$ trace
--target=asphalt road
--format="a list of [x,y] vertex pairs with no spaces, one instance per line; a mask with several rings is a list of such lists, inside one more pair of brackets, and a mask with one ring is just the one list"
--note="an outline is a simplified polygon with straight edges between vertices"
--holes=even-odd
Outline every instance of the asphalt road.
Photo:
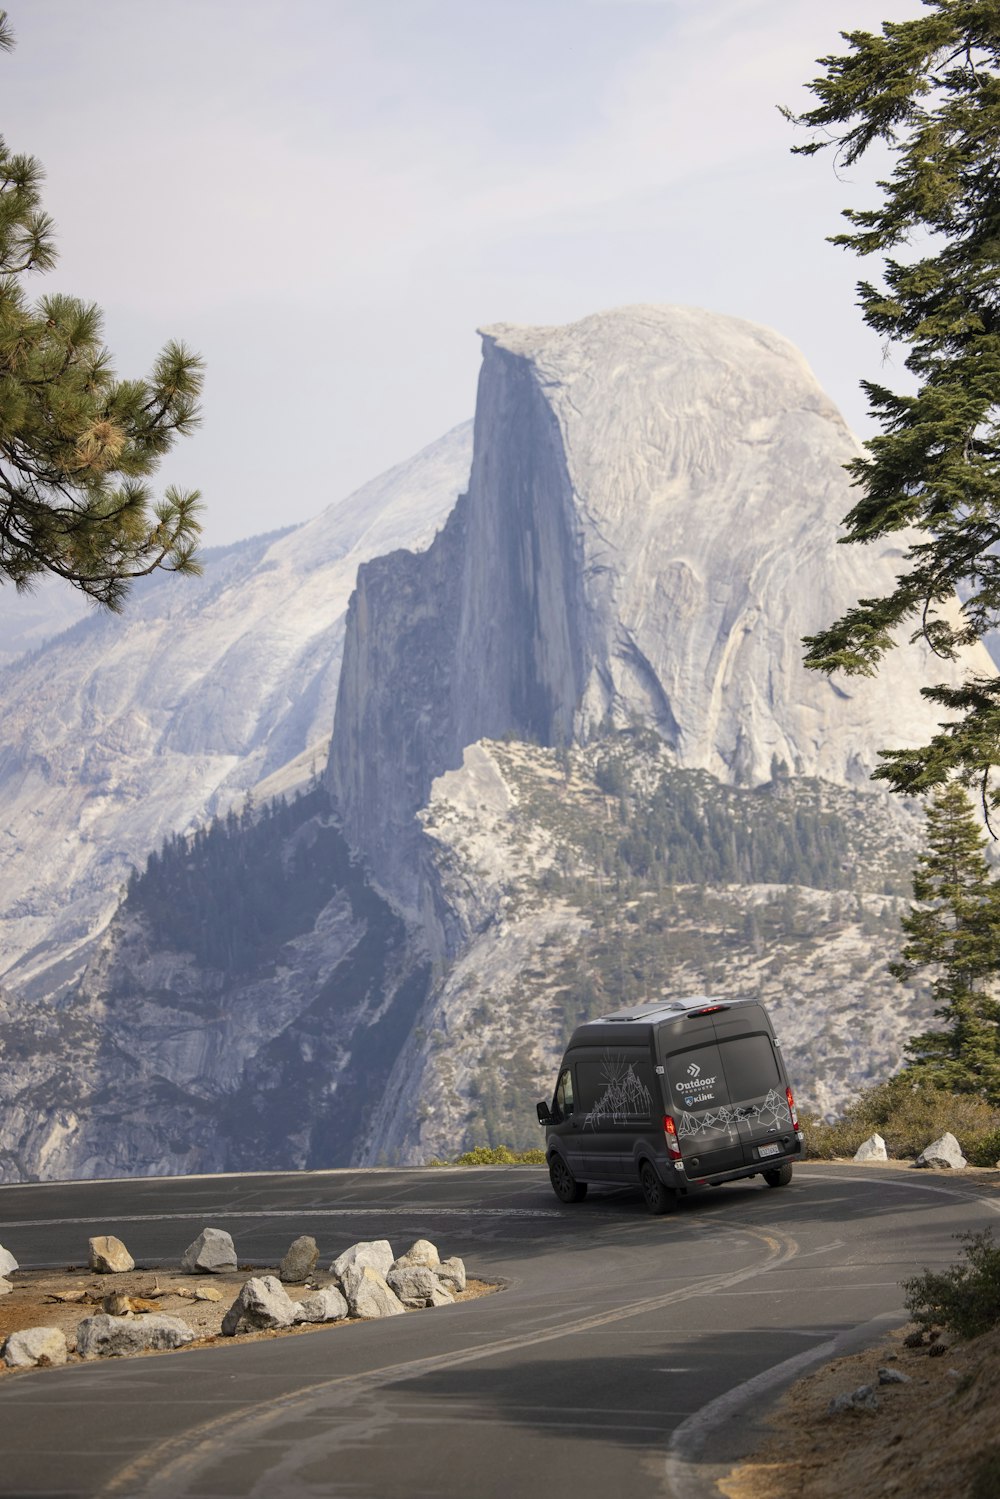
[[706,1480],[745,1445],[781,1381],[831,1351],[831,1341],[874,1336],[902,1309],[901,1278],[956,1258],[955,1233],[995,1222],[1000,1200],[977,1195],[965,1179],[867,1168],[806,1166],[784,1190],[744,1181],[715,1189],[668,1218],[649,1218],[637,1192],[594,1189],[581,1205],[560,1206],[540,1169],[372,1171],[0,1187],[0,1240],[26,1268],[84,1262],[91,1233],[118,1233],[140,1264],[169,1265],[205,1225],[232,1232],[241,1262],[274,1266],[295,1235],[314,1234],[326,1263],[356,1239],[389,1238],[398,1253],[420,1236],[465,1259],[471,1275],[505,1283],[504,1293],[451,1307],[297,1337],[11,1375],[0,1381],[0,1496],[90,1496],[410,1499],[616,1499],[623,1494],[690,1499],[711,1489]]

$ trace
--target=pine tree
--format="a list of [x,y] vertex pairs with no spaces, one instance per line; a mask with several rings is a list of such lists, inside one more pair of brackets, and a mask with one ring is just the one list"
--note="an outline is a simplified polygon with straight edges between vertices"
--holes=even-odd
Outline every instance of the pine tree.
[[955,1092],[981,1094],[993,1104],[1000,1104],[1000,1005],[991,993],[1000,972],[1000,885],[992,878],[983,852],[987,841],[977,824],[969,798],[960,785],[953,783],[933,794],[927,809],[927,848],[919,857],[913,880],[915,905],[901,923],[907,938],[901,961],[890,965],[890,970],[901,982],[927,967],[937,972],[932,990],[943,1029],[916,1035],[907,1044],[907,1069],[922,1080]]
[[[883,255],[883,285],[862,281],[857,288],[864,319],[884,342],[908,349],[905,362],[919,384],[915,395],[897,395],[881,384],[862,382],[882,432],[866,444],[867,455],[848,465],[861,496],[845,519],[847,543],[865,543],[913,527],[893,591],[882,597],[862,600],[831,627],[805,641],[809,667],[873,675],[902,625],[946,659],[994,627],[1000,617],[1000,180],[1000,8],[995,0],[924,0],[925,16],[883,25],[880,36],[861,31],[843,33],[851,51],[819,60],[826,73],[810,85],[820,104],[796,121],[818,131],[814,139],[793,149],[807,155],[833,145],[838,164],[848,168],[880,141],[889,147],[894,165],[877,207],[844,212],[852,230],[832,240],[862,256]],[[985,806],[1000,804],[990,773],[1000,762],[1000,678],[972,675],[961,686],[924,688],[925,695],[956,714],[929,743],[916,749],[886,751],[877,774],[896,790],[921,793],[954,777],[980,786]],[[952,608],[956,592],[965,600],[958,614]]]
[[[146,481],[176,438],[197,425],[203,362],[178,342],[167,343],[147,380],[117,380],[102,340],[102,318],[98,307],[60,293],[29,304],[22,283],[34,273],[48,271],[55,263],[53,224],[40,205],[41,166],[30,156],[13,154],[0,138],[0,579],[26,590],[43,574],[55,573],[111,609],[121,609],[131,579],[159,568],[189,573],[199,571],[195,556],[200,495],[170,487],[156,502]],[[0,51],[9,51],[14,41],[4,11],[0,10]]]

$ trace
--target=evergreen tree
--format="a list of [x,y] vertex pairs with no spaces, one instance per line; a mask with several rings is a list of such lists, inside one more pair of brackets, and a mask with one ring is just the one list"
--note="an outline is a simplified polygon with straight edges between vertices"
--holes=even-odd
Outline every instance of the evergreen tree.
[[[40,207],[41,166],[30,156],[13,154],[0,138],[0,579],[25,590],[44,573],[56,573],[108,608],[120,610],[131,579],[159,568],[196,573],[199,495],[169,487],[156,503],[146,481],[178,435],[189,432],[197,422],[203,363],[178,342],[167,343],[147,380],[117,380],[101,337],[100,309],[65,294],[51,295],[29,304],[22,283],[30,274],[49,270],[55,262],[53,224]],[[0,10],[0,51],[9,51],[13,40],[4,11]]]
[[907,1042],[908,1069],[925,1081],[954,1092],[979,1094],[1000,1105],[1000,1006],[990,992],[1000,972],[1000,887],[991,877],[983,852],[986,840],[975,820],[970,800],[960,785],[953,783],[934,794],[927,808],[927,849],[920,855],[913,879],[913,894],[918,903],[901,922],[907,938],[900,962],[889,965],[891,971],[901,982],[928,966],[937,971],[932,990],[943,1029],[918,1035]]
[[[995,0],[924,0],[925,16],[883,25],[880,36],[861,31],[843,34],[851,51],[819,60],[826,72],[810,85],[820,104],[796,121],[818,131],[812,140],[793,149],[805,155],[834,146],[838,164],[848,168],[880,141],[889,147],[894,165],[876,208],[845,211],[852,230],[832,239],[861,256],[883,255],[883,285],[862,281],[857,288],[864,319],[888,347],[900,344],[919,387],[914,395],[897,395],[881,384],[862,382],[883,431],[866,444],[867,455],[848,465],[861,496],[845,519],[847,543],[865,543],[913,526],[894,589],[883,597],[863,599],[831,627],[806,640],[810,667],[873,675],[899,627],[907,625],[939,655],[948,658],[995,626],[1000,618],[1000,182],[1000,8]],[[990,788],[991,771],[1000,761],[1000,678],[970,676],[960,688],[924,688],[925,695],[956,714],[929,743],[916,749],[886,751],[877,775],[902,792],[921,792],[957,777],[981,788],[985,806],[1000,804],[1000,792]],[[952,609],[956,592],[965,600],[959,613]]]

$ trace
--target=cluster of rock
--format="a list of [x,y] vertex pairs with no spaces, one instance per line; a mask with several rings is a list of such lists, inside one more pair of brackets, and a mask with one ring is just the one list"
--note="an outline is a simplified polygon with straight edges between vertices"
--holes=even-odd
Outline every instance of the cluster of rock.
[[[875,1384],[864,1384],[851,1391],[842,1393],[832,1398],[828,1406],[828,1414],[832,1416],[843,1414],[850,1411],[864,1411],[875,1412],[880,1408]],[[887,1367],[882,1367],[877,1370],[878,1386],[902,1385],[910,1382],[910,1377],[901,1371]]]
[[[312,1281],[319,1261],[318,1244],[310,1235],[293,1240],[276,1274],[249,1278],[221,1322],[226,1337],[264,1330],[280,1330],[304,1323],[327,1323],[351,1317],[368,1320],[400,1314],[407,1310],[451,1304],[466,1285],[465,1263],[457,1256],[442,1260],[434,1243],[419,1238],[404,1254],[396,1258],[388,1240],[357,1242],[337,1257],[328,1268],[333,1280],[320,1286]],[[75,1349],[82,1358],[116,1357],[154,1350],[175,1349],[193,1341],[197,1333],[182,1319],[159,1312],[141,1298],[106,1296],[102,1313],[83,1319],[76,1328]],[[18,1368],[65,1363],[70,1346],[61,1328],[44,1326],[25,1329],[8,1336],[0,1352],[6,1366]],[[228,1231],[208,1227],[186,1249],[180,1266],[190,1274],[222,1274],[238,1269],[236,1249]],[[133,1270],[136,1264],[123,1243],[113,1236],[98,1236],[89,1241],[89,1268],[98,1273],[115,1274]],[[19,1267],[13,1256],[0,1245],[0,1294],[13,1288],[4,1277]],[[311,1293],[296,1301],[285,1289],[285,1284],[301,1284]],[[220,1299],[214,1288],[205,1288],[198,1299]]]
[[406,1310],[450,1304],[467,1283],[463,1261],[456,1257],[441,1261],[437,1248],[428,1240],[417,1240],[404,1255],[395,1258],[389,1240],[363,1241],[353,1245],[334,1260],[329,1269],[334,1280],[299,1302],[289,1297],[282,1282],[303,1279],[314,1270],[319,1254],[313,1239],[296,1239],[276,1276],[257,1277],[246,1282],[222,1323],[224,1335],[290,1327],[295,1323],[335,1321],[350,1316],[368,1320],[401,1314]]
[[[927,1146],[914,1161],[914,1166],[920,1168],[940,1168],[958,1170],[965,1169],[968,1163],[955,1136],[946,1131],[941,1137]],[[876,1131],[856,1150],[853,1160],[862,1163],[884,1161],[888,1159],[886,1143],[883,1137]]]

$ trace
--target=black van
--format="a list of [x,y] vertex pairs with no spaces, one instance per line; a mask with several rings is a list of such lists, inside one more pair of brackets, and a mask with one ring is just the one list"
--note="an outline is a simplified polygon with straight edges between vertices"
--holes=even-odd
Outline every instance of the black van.
[[573,1034],[561,1065],[552,1103],[537,1104],[538,1121],[546,1127],[547,1158],[553,1190],[563,1203],[582,1200],[590,1182],[640,1184],[650,1213],[672,1212],[680,1196],[707,1185],[758,1175],[772,1188],[789,1183],[793,1161],[803,1153],[803,1141],[793,1098],[769,1018],[759,1001],[697,996],[619,1011],[579,1027]]

